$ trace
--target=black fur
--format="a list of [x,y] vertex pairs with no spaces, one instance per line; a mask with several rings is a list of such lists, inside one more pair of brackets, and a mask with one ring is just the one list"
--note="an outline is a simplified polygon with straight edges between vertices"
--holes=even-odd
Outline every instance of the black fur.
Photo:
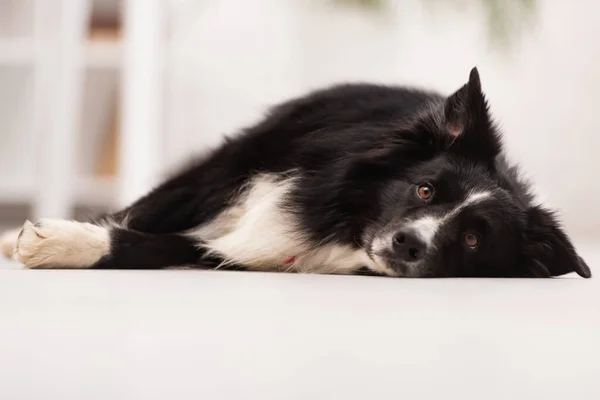
[[[435,239],[435,247],[418,276],[548,277],[574,272],[584,277],[591,277],[590,269],[577,254],[553,214],[532,203],[527,186],[503,157],[500,136],[490,117],[477,70],[473,68],[468,83],[446,99],[439,94],[404,88],[359,84],[338,86],[313,93],[274,108],[262,122],[229,139],[209,155],[167,181],[128,208],[108,218],[119,223],[126,219],[126,227],[113,230],[111,252],[93,267],[100,268],[159,268],[171,265],[204,263],[202,248],[179,234],[209,221],[229,204],[243,185],[255,174],[265,172],[284,174],[294,171],[299,180],[285,208],[298,217],[303,232],[316,244],[344,244],[365,249],[372,255],[372,240],[381,231],[401,229],[403,223],[423,215],[441,215],[454,207],[475,191],[494,192],[493,198],[466,208],[445,225]],[[381,255],[391,267],[405,275],[407,267],[391,251]],[[435,186],[434,196],[426,201],[416,196],[416,187],[424,182]],[[473,231],[481,241],[476,249],[465,248],[461,234]]]

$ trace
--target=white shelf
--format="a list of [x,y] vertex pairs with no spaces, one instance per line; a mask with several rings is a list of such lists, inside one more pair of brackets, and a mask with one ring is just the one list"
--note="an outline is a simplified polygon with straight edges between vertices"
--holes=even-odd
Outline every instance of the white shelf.
[[0,39],[0,66],[15,66],[32,65],[35,59],[35,52],[33,42],[30,38],[15,38],[13,39]]
[[[89,166],[77,165],[77,157],[61,157],[61,152],[76,152],[78,135],[82,128],[80,122],[85,116],[74,115],[83,113],[84,85],[88,82],[98,83],[108,79],[114,85],[122,64],[122,49],[119,30],[113,29],[88,29],[92,2],[87,1],[13,0],[0,0],[0,73],[4,74],[4,82],[12,82],[12,74],[20,75],[25,72],[27,85],[19,94],[18,112],[26,108],[29,113],[11,113],[9,109],[4,110],[11,119],[0,127],[8,130],[7,137],[8,149],[26,148],[26,142],[30,142],[29,131],[35,136],[45,134],[54,136],[48,147],[35,156],[47,167],[42,170],[31,168],[20,170],[11,162],[0,163],[0,203],[32,204],[35,214],[67,215],[74,205],[112,207],[116,202],[119,194],[116,178],[91,176]],[[11,105],[11,96],[2,99],[3,103]],[[90,72],[94,75],[91,79],[82,74]],[[22,89],[10,87],[12,93]],[[109,127],[98,127],[106,132]],[[24,124],[31,121],[33,125]]]
[[[86,48],[86,67],[90,69],[117,70],[121,68],[121,62],[122,46],[119,42],[90,41]],[[17,39],[0,39],[0,66],[26,66],[33,65],[35,58],[35,53],[33,41],[27,38],[19,38]]]
[[[116,197],[116,189],[117,187],[115,179],[111,177],[82,177],[78,179],[75,190],[76,203],[79,205],[92,206],[101,206],[105,207],[114,205]],[[0,176],[0,203],[28,203],[32,201],[36,189],[33,180],[22,177],[15,176],[8,177]]]

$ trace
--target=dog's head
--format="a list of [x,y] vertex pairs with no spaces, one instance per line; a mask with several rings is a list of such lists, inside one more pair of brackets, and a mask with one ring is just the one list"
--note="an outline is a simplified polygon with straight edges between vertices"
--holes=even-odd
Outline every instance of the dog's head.
[[407,163],[400,174],[385,184],[379,200],[381,212],[376,222],[366,230],[364,239],[370,256],[377,264],[394,275],[403,276],[549,277],[574,272],[585,278],[591,277],[590,269],[576,253],[570,241],[551,212],[535,204],[524,182],[520,180],[515,169],[508,166],[502,155],[500,136],[490,117],[477,70],[472,69],[468,83],[442,102],[432,104],[400,133],[405,156],[414,155],[413,162]]

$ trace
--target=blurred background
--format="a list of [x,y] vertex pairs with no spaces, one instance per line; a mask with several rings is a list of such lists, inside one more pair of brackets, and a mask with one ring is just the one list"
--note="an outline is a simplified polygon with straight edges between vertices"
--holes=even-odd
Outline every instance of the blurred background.
[[546,203],[560,209],[567,228],[577,241],[592,240],[600,234],[600,207],[594,207],[600,193],[599,136],[596,120],[600,99],[600,1],[589,0],[351,0],[0,0],[0,228],[20,224],[25,217],[81,217],[127,204],[153,186],[160,178],[194,155],[218,144],[222,137],[256,121],[269,106],[312,89],[339,82],[354,81],[417,85],[449,93],[465,83],[471,67],[478,66],[494,115],[502,127],[510,159],[520,163]]

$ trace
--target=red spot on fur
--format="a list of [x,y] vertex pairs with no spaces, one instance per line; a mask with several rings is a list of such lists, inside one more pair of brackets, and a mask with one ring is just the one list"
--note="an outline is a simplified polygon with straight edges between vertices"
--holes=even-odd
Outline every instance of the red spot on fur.
[[289,264],[295,261],[296,260],[296,256],[293,256],[289,258],[284,261],[283,264]]

